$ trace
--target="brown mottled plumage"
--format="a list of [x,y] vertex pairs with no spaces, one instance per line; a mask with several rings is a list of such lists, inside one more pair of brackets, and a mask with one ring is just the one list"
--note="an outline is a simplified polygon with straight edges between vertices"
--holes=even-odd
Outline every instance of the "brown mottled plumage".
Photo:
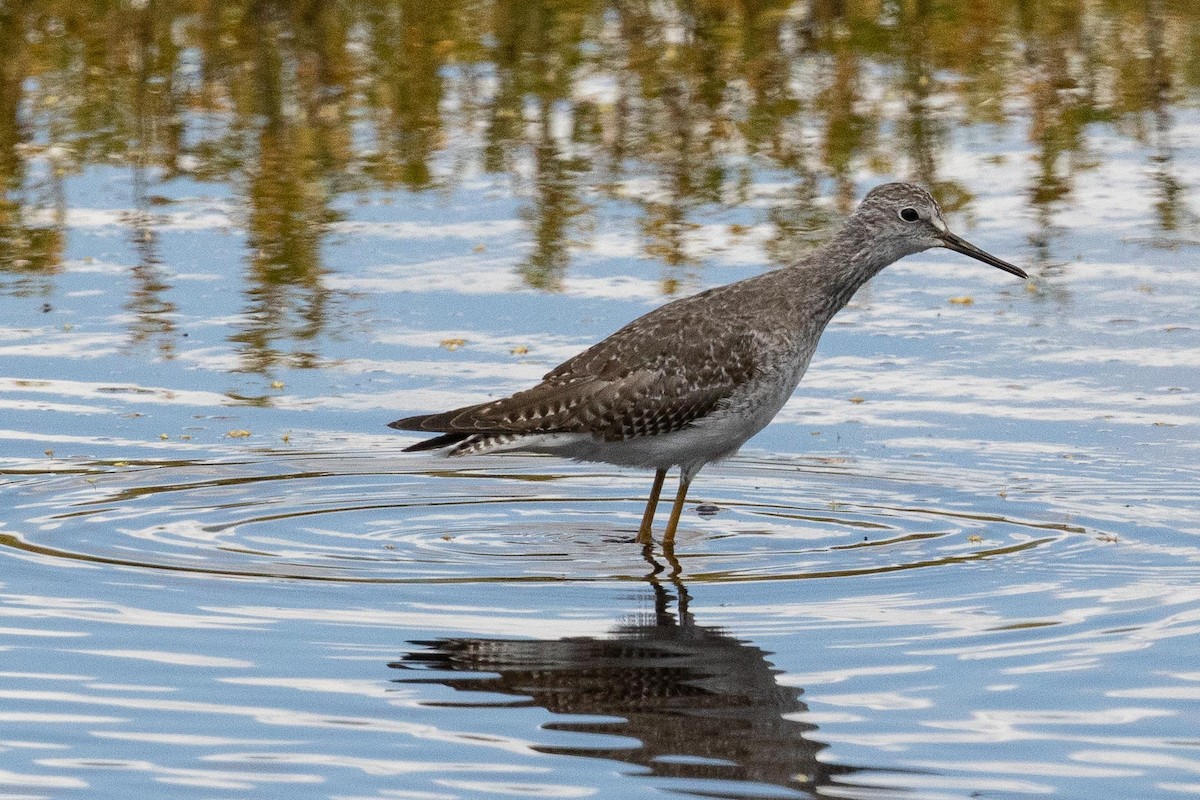
[[[708,314],[703,293],[662,308],[652,318],[643,317],[546,374],[539,385],[506,398],[433,415],[407,419],[391,425],[405,429],[449,432],[467,447],[466,438],[481,440],[492,435],[582,432],[609,442],[674,432],[707,415],[738,386],[753,379],[760,352],[753,334],[726,335],[730,320]],[[410,449],[428,449],[437,439],[417,445]]]
[[680,486],[663,541],[671,545],[690,481],[704,464],[730,455],[773,418],[799,383],[827,323],[871,277],[899,258],[934,247],[947,247],[1024,278],[1025,272],[974,247],[949,231],[933,198],[921,187],[896,182],[874,188],[832,240],[799,263],[671,302],[646,314],[546,374],[540,384],[508,397],[443,413],[405,418],[390,424],[394,428],[443,434],[407,448],[412,451],[446,448],[451,456],[512,450],[558,454],[578,459],[654,468],[657,475],[637,539],[648,544],[654,512],[667,469],[680,466]]

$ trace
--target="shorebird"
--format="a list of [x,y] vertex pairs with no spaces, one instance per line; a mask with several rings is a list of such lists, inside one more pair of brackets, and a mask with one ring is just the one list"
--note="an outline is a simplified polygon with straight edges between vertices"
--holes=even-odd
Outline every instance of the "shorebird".
[[442,434],[404,449],[420,451],[445,448],[449,457],[511,451],[560,455],[578,460],[655,469],[655,476],[636,540],[649,546],[654,517],[667,472],[679,467],[679,485],[662,541],[671,548],[690,484],[703,465],[729,457],[775,417],[799,384],[828,322],[870,278],[901,258],[936,247],[952,250],[1025,279],[1025,271],[974,246],[948,229],[938,204],[926,190],[910,183],[888,183],[872,189],[831,240],[797,263],[670,302],[646,314],[547,373],[540,384],[511,396],[442,413],[409,417],[390,423],[391,428]]

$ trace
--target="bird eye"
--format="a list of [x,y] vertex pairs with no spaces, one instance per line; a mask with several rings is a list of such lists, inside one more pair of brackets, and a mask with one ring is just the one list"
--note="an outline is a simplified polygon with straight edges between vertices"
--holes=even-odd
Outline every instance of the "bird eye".
[[920,214],[915,208],[907,207],[902,209],[898,212],[901,219],[907,222],[917,222],[920,218]]

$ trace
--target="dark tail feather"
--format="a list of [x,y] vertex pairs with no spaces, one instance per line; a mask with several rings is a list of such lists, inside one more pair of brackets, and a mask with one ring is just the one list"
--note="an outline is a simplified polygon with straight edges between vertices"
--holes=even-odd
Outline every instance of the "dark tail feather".
[[[405,418],[389,423],[389,427],[401,430],[431,432],[439,432],[439,423],[447,421],[447,417],[453,416],[454,412],[448,414],[439,414],[421,415]],[[471,436],[474,432],[449,432],[404,448],[404,452],[415,452],[439,449],[453,445]]]
[[438,415],[429,414],[413,416],[401,419],[388,423],[388,427],[400,430],[411,430],[416,431],[429,430],[421,424]]
[[389,423],[389,427],[402,430],[434,432],[447,432],[464,426],[454,424],[455,419],[490,404],[486,403],[459,408],[446,412],[408,417]]
[[456,432],[454,433],[447,433],[418,443],[404,448],[403,452],[416,452],[439,449],[453,445],[471,436],[473,434]]

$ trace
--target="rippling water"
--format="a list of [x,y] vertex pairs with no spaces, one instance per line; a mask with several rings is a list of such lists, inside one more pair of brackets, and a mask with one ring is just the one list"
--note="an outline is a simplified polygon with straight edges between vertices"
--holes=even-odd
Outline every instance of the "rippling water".
[[[723,797],[882,800],[1175,797],[1200,794],[1200,269],[1200,133],[1197,13],[1186,3],[1014,9],[1010,4],[764,4],[734,12],[666,5],[386,4],[357,0],[294,14],[286,4],[22,4],[0,15],[0,371],[0,798],[297,797],[355,799]],[[649,474],[519,455],[459,461],[400,451],[417,438],[387,430],[386,421],[508,393],[670,296],[753,275],[810,248],[872,183],[910,176],[935,187],[957,232],[1033,273],[1027,284],[944,252],[923,253],[884,271],[832,324],[796,397],[741,455],[698,475],[673,554],[634,544]]]
[[[1200,621],[1200,549],[1180,534],[1199,527],[1193,486],[1164,469],[1129,482],[1069,480],[1036,458],[999,460],[1021,480],[1000,481],[998,471],[899,458],[744,457],[712,470],[701,489],[716,512],[686,522],[675,560],[633,545],[645,476],[515,457],[452,469],[433,459],[297,450],[253,450],[225,458],[11,464],[4,493],[6,570],[2,607],[5,783],[38,795],[86,787],[89,796],[158,783],[186,795],[238,790],[365,796],[625,796],[661,788],[720,797],[776,796],[779,791],[855,797],[996,795],[1138,796],[1150,774],[1163,790],[1187,791],[1197,741],[1186,708],[1197,696],[1192,641]],[[1155,496],[1141,514],[1115,514]]]

